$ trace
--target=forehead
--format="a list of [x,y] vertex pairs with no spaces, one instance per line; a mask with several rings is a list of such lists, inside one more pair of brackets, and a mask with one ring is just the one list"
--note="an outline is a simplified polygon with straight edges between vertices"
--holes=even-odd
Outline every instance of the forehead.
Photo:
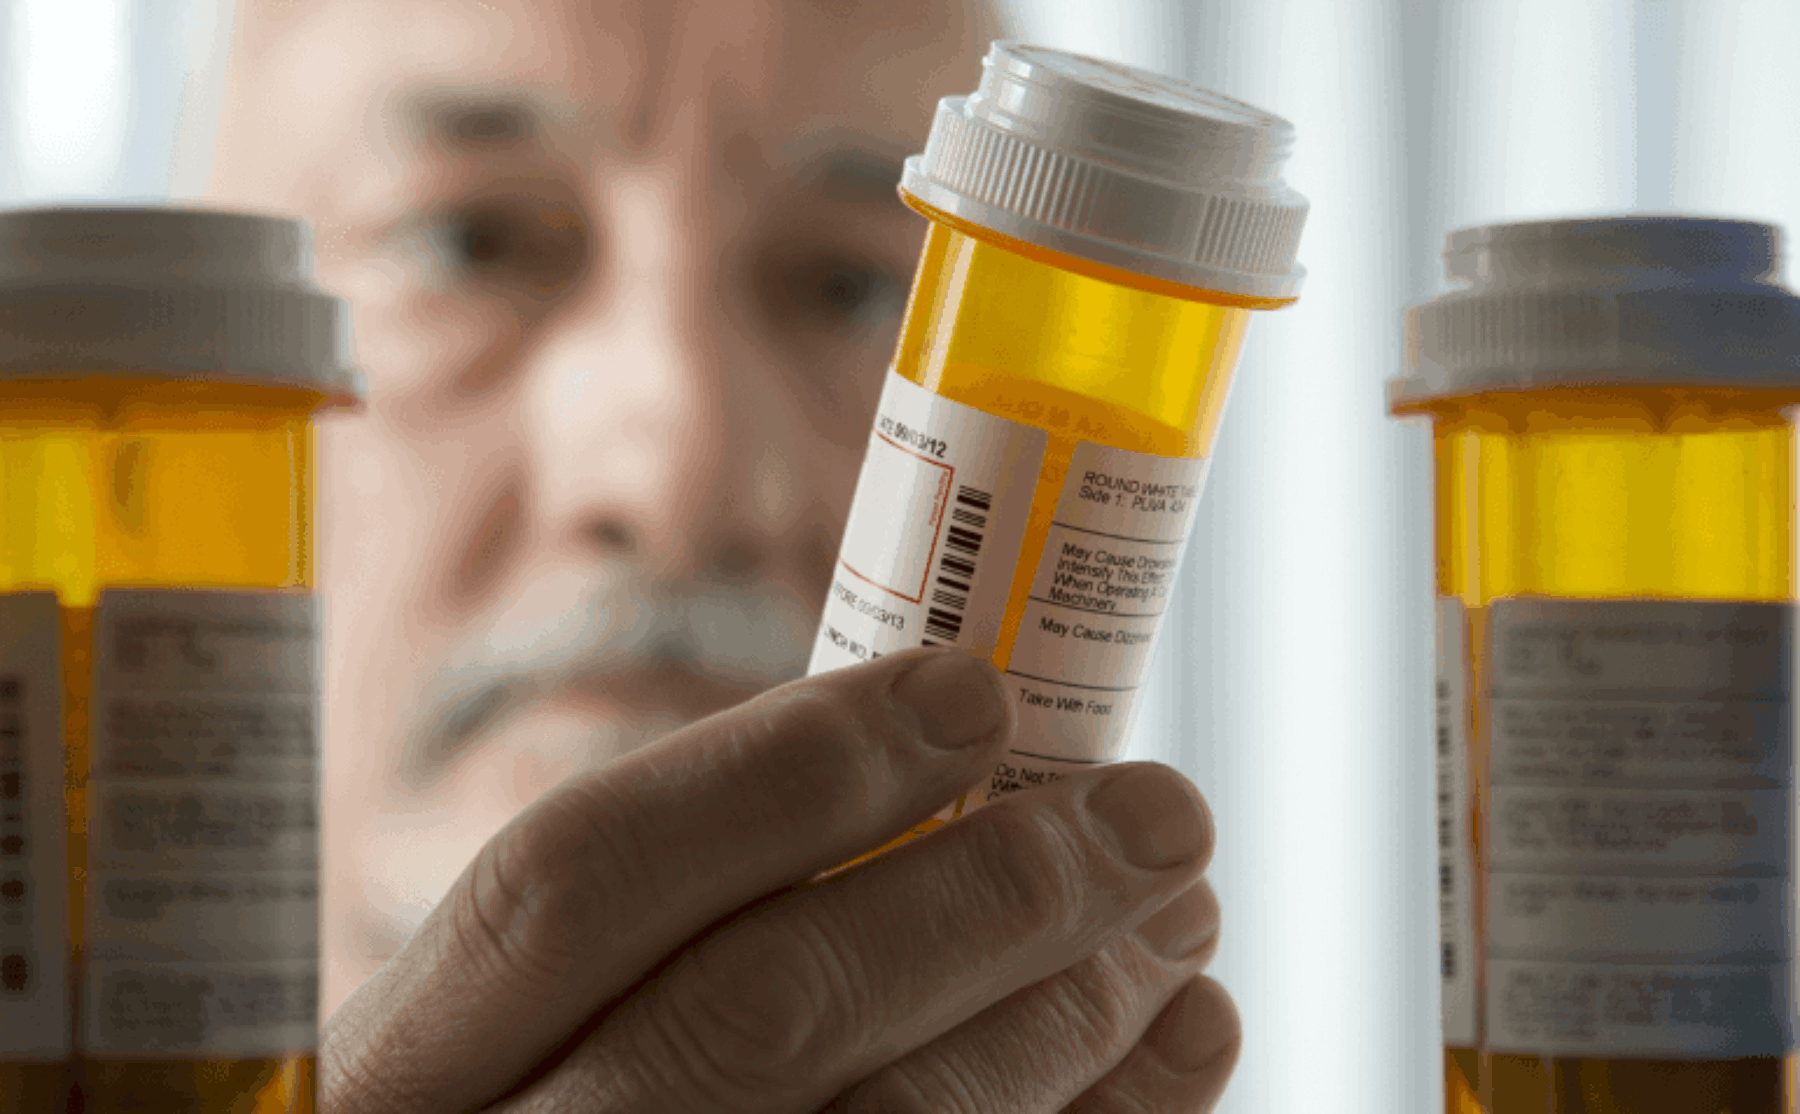
[[251,0],[244,38],[250,65],[261,67],[290,115],[322,129],[343,125],[347,113],[366,117],[393,142],[424,141],[452,153],[530,144],[576,155],[590,147],[644,154],[683,136],[748,164],[799,161],[835,132],[853,132],[899,149],[914,146],[924,134],[936,96],[973,83],[980,43],[965,0],[555,0],[336,0],[299,17],[275,0]]

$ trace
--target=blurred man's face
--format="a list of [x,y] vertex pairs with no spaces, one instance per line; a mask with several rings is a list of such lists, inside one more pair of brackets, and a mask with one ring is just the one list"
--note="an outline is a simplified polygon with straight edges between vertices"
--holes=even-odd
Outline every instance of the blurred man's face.
[[848,0],[430,0],[290,4],[262,0],[244,14],[215,180],[219,201],[299,212],[316,225],[322,282],[352,302],[355,356],[370,381],[367,411],[329,422],[322,438],[320,578],[327,597],[326,1011],[395,952],[483,841],[551,783],[802,672],[923,227],[894,197],[900,157],[920,147],[937,96],[974,84],[979,32],[958,0],[894,4]]

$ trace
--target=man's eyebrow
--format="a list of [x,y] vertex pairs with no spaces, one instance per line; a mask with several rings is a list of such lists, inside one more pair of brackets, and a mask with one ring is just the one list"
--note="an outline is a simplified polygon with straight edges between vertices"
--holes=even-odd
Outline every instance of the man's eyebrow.
[[526,144],[555,150],[574,137],[579,117],[574,110],[527,91],[430,86],[403,91],[397,99],[398,118],[407,137],[414,142],[448,151],[474,152],[511,149]]

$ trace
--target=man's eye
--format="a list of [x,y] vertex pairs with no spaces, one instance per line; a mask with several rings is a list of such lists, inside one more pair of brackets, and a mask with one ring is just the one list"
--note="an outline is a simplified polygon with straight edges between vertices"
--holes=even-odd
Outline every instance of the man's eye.
[[801,294],[811,301],[822,318],[841,327],[860,328],[878,324],[884,317],[898,311],[901,288],[896,278],[882,268],[845,264],[835,264],[813,269],[801,282]]
[[841,269],[825,272],[820,283],[820,296],[829,307],[840,313],[853,314],[864,304],[877,281],[877,276],[866,270]]
[[438,280],[445,283],[465,282],[535,297],[548,297],[563,288],[578,275],[586,260],[585,227],[577,215],[563,208],[517,209],[513,207],[479,207],[439,214],[421,227]]
[[453,270],[488,271],[504,266],[517,254],[519,247],[516,233],[490,214],[461,214],[446,220],[437,229],[437,247],[442,263]]

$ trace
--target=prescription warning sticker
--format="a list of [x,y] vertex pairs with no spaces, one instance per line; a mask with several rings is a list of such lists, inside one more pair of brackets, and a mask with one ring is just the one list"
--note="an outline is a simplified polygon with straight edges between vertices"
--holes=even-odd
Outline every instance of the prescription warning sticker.
[[1787,605],[1675,601],[1506,599],[1490,606],[1485,726],[1490,798],[1484,815],[1487,877],[1484,1029],[1487,1046],[1496,1051],[1579,1056],[1725,1057],[1781,1055],[1794,1048],[1793,954],[1792,608]]
[[1206,459],[1171,458],[1080,442],[1072,454],[1004,673],[1017,698],[1018,724],[1014,754],[983,795],[983,803],[1014,790],[1041,784],[1082,768],[1119,759],[1126,742],[1164,613],[1168,608],[1208,463]]
[[123,1055],[274,1056],[312,1050],[317,1044],[319,628],[315,596],[286,591],[116,590],[102,594],[97,613],[91,728],[90,827],[81,1046],[87,1052]]
[[58,603],[52,591],[0,595],[0,1061],[58,1061],[70,1056],[68,886],[63,777],[63,689],[60,663],[61,631]]
[[808,671],[810,675],[923,645],[958,646],[990,658],[995,649],[1047,441],[1047,433],[935,395],[891,371],[879,407]]

